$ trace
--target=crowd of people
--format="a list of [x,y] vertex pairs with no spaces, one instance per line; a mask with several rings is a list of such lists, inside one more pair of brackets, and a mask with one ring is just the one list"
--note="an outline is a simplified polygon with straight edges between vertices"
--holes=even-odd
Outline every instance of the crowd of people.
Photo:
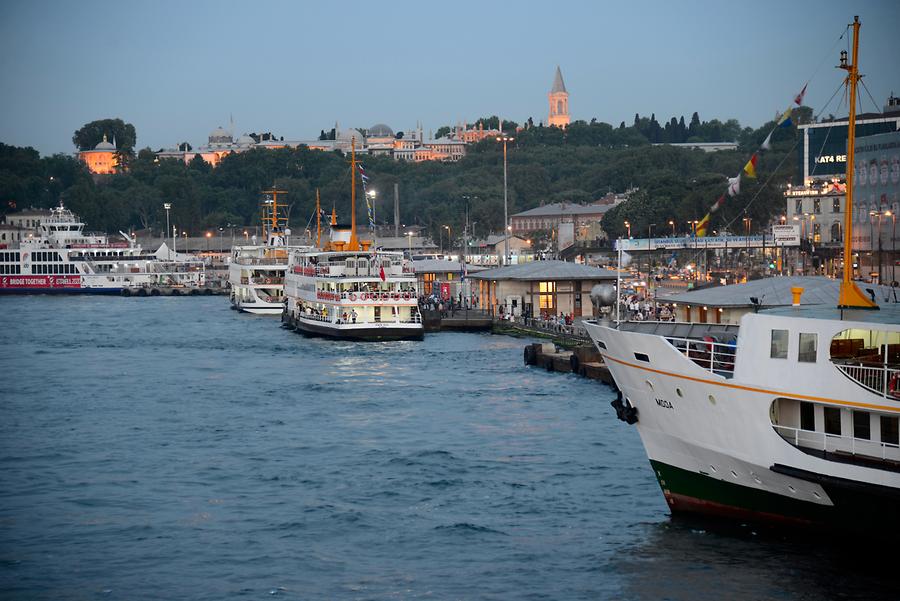
[[624,292],[619,295],[619,300],[622,319],[629,321],[675,321],[675,309],[671,304],[652,301],[647,297],[642,294]]

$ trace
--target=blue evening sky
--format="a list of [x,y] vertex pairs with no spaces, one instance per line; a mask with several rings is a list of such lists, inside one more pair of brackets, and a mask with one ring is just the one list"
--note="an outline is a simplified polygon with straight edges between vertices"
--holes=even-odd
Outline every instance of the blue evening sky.
[[[3,91],[0,118],[0,142],[37,148],[43,154],[74,151],[70,137],[84,122],[117,116],[136,125],[139,147],[171,147],[184,139],[198,147],[210,131],[234,118],[235,133],[271,131],[288,139],[310,139],[339,122],[342,127],[367,127],[383,121],[399,132],[422,122],[425,130],[494,113],[521,123],[531,115],[536,123],[546,120],[548,92],[557,63],[562,67],[573,119],[631,123],[636,112],[662,120],[698,111],[703,120],[737,118],[742,124],[757,127],[785,108],[806,80],[812,78],[805,103],[819,110],[839,85],[842,72],[833,68],[847,40],[837,40],[855,13],[862,21],[860,66],[879,111],[892,90],[900,95],[900,2],[865,0],[851,2],[751,0],[741,2],[644,0],[626,2],[354,1],[158,1],[146,2],[7,0],[0,4],[0,80]],[[876,108],[863,89],[864,110]],[[833,102],[825,113],[846,113]]]

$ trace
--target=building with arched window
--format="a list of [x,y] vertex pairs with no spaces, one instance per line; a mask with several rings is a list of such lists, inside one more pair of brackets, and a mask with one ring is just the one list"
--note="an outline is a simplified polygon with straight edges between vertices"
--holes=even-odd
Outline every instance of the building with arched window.
[[570,123],[570,118],[568,104],[568,99],[569,95],[564,84],[560,69],[558,65],[556,72],[552,88],[548,95],[549,106],[548,125],[564,128]]

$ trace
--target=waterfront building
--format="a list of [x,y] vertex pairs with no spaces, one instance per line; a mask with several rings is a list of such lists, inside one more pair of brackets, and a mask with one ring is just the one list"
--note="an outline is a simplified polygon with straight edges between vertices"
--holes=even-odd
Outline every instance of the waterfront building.
[[705,152],[714,152],[726,150],[738,150],[738,142],[685,142],[683,143],[655,143],[651,146],[670,146],[679,148],[703,150]]
[[457,260],[426,258],[428,259],[414,260],[411,264],[415,272],[420,294],[427,296],[434,294],[445,299],[471,298],[471,280],[467,279],[469,275],[483,271],[488,268],[470,264],[464,265]]
[[[622,195],[610,194],[592,204],[586,205],[561,202],[541,206],[512,215],[510,219],[512,233],[522,233],[540,230],[556,230],[562,222],[573,223],[576,231],[576,239],[588,239],[590,226],[601,222],[605,213],[622,202],[627,198],[627,193]],[[578,232],[582,230],[587,233],[583,237],[579,237]]]
[[32,233],[36,234],[42,220],[50,216],[51,210],[30,208],[4,215],[3,222],[12,228],[18,228],[28,233]]
[[78,155],[80,160],[85,163],[91,173],[97,175],[103,175],[115,173],[117,169],[118,165],[117,149],[115,144],[108,141],[106,134],[104,134],[103,140],[99,143],[91,150],[80,151]]
[[548,94],[549,110],[548,121],[548,125],[562,128],[566,128],[570,122],[568,99],[569,95],[564,84],[559,65],[557,68],[551,90]]
[[535,261],[488,270],[470,275],[473,280],[478,282],[477,293],[480,307],[498,315],[502,305],[504,314],[522,315],[536,317],[542,314],[549,315],[571,314],[574,318],[595,315],[589,294],[593,286],[602,283],[615,282],[617,275],[616,271],[551,259],[550,261]]

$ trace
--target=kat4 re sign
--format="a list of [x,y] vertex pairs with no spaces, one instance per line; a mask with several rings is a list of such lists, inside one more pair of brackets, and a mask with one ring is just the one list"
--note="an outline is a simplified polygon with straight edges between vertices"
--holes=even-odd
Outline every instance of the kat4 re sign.
[[840,154],[836,155],[821,155],[814,158],[814,162],[817,164],[844,163],[846,163],[846,155]]

